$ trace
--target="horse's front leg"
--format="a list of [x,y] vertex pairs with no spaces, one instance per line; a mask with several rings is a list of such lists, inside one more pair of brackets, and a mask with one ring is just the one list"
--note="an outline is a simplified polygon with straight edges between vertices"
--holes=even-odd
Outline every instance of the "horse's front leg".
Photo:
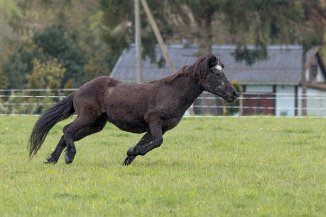
[[128,155],[124,162],[124,165],[128,165],[131,164],[138,154],[143,156],[148,152],[160,146],[163,142],[162,124],[159,122],[154,122],[149,125],[150,131],[149,133],[146,133],[137,145],[133,147],[128,150],[127,155]]
[[126,165],[127,165],[131,164],[136,157],[136,155],[132,155],[132,153],[134,153],[139,147],[144,145],[152,141],[153,140],[152,135],[148,132],[147,132],[136,145],[130,148],[129,149],[127,153],[127,155],[126,159],[125,159],[123,164]]

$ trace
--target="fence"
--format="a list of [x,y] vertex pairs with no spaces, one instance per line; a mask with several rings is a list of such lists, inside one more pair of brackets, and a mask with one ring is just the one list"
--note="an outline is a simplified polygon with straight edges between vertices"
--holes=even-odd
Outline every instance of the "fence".
[[[230,115],[234,116],[255,115],[300,116],[302,113],[301,103],[302,99],[307,99],[307,115],[326,116],[326,95],[311,94],[303,96],[302,95],[296,96],[289,94],[258,93],[252,94],[246,93],[240,96],[236,102],[228,103],[220,98],[208,93],[203,93],[200,97],[199,96],[188,111],[188,115]],[[76,89],[11,89],[7,90],[0,90],[0,114],[35,115],[40,114],[62,99],[76,90]]]
[[0,90],[0,114],[8,114],[31,115],[35,115],[40,114],[62,99],[76,90],[77,89],[16,89],[9,89],[7,90]]

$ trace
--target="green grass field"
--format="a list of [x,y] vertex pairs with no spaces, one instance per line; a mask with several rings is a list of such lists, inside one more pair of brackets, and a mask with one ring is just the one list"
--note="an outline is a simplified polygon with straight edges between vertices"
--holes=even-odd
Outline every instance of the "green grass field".
[[65,165],[63,156],[56,165],[47,165],[42,163],[56,145],[65,123],[59,123],[51,131],[39,153],[30,162],[28,158],[27,140],[37,117],[0,116],[0,163],[1,167],[0,180],[0,216],[148,216],[300,216],[326,216],[326,119],[312,118],[297,119],[273,118],[185,118],[175,129],[165,134],[163,146],[142,157],[138,157],[130,167],[121,166],[127,150],[140,139],[140,135],[125,133],[108,124],[104,130],[77,143],[77,155],[72,165]]

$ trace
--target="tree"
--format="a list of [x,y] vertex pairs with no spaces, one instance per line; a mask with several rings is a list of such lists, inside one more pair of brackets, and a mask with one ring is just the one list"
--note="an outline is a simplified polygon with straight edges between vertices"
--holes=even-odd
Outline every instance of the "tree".
[[13,51],[13,53],[9,56],[7,61],[3,64],[3,69],[4,73],[8,80],[8,84],[6,86],[9,88],[16,88],[20,89],[25,87],[27,75],[31,72],[32,68],[32,63],[33,55],[32,55],[34,47],[32,43],[28,42],[21,45]]
[[66,72],[61,83],[62,88],[66,82],[72,78],[75,87],[81,85],[81,82],[77,79],[73,78],[81,78],[84,72],[85,59],[81,50],[78,45],[75,41],[76,39],[66,31],[64,27],[60,25],[54,25],[45,28],[42,32],[38,33],[33,37],[33,41],[38,48],[42,53],[44,55],[44,59],[52,58],[56,58],[65,68]]
[[48,60],[44,63],[41,63],[38,59],[34,59],[32,62],[33,66],[33,70],[32,72],[28,77],[28,88],[41,89],[56,89],[60,88],[61,83],[61,79],[62,79],[65,73],[65,68],[61,65],[57,59],[54,59]]
[[[108,52],[114,57],[115,62],[124,49],[128,48],[130,44],[134,43],[134,14],[129,12],[134,11],[133,5],[134,7],[133,1],[101,1],[101,6],[103,13],[102,25],[104,26],[103,31],[102,38],[109,48]],[[163,38],[167,39],[173,36],[173,32],[172,27],[168,21],[171,13],[170,8],[174,6],[170,2],[164,1],[154,0],[148,2],[149,6],[152,10],[153,16],[155,17],[160,29]],[[156,62],[155,47],[157,43],[156,39],[148,22],[144,10],[141,10],[142,41],[143,49],[143,56],[150,58],[152,62]]]
[[[52,58],[57,59],[66,69],[61,86],[71,83],[75,87],[95,76],[108,74],[124,49],[134,42],[134,26],[133,1],[100,0],[96,1],[88,0],[39,0],[35,1],[11,0],[0,0],[0,23],[2,27],[0,31],[0,46],[2,50],[0,54],[1,68],[0,73],[1,87],[21,88],[27,85],[27,76],[31,73],[33,68],[32,60],[37,59],[43,64]],[[280,0],[276,1],[262,0],[209,0],[204,2],[197,0],[167,1],[147,0],[165,41],[174,43],[185,39],[191,43],[199,44],[199,55],[210,53],[211,45],[215,43],[235,43],[238,48],[234,53],[234,57],[239,61],[246,61],[249,65],[267,57],[266,45],[278,43],[290,44],[294,43],[304,45],[305,51],[314,45],[319,44],[324,33],[324,7],[320,4],[325,1]],[[155,56],[155,47],[157,43],[143,10],[141,10],[142,26],[143,55],[154,61],[161,60]],[[257,46],[254,50],[248,48],[248,43]]]
[[[223,7],[221,7],[225,4],[225,0],[209,0],[204,3],[199,0],[184,0],[183,2],[191,11],[196,22],[196,29],[194,34],[198,40],[199,50],[198,56],[201,56],[211,52],[211,48],[213,43],[213,39],[212,24],[215,19],[218,12],[222,11]],[[189,18],[187,16],[183,18]]]
[[[58,98],[44,97],[47,96],[54,95],[58,95],[59,91],[50,91],[50,89],[56,89],[60,87],[61,80],[64,75],[65,68],[55,59],[48,60],[43,63],[37,59],[33,59],[32,64],[33,68],[31,74],[27,78],[28,83],[27,88],[36,89],[47,89],[47,92],[42,91],[38,92],[34,91],[33,92],[27,91],[18,92],[8,98],[8,104],[16,104],[19,106],[9,107],[8,113],[37,114],[41,113],[47,109],[52,105],[57,102]],[[24,96],[26,95],[43,95],[43,97],[32,97],[28,98],[20,97],[18,96]],[[24,104],[24,106],[20,105]]]
[[[9,55],[13,48],[13,43],[10,43],[9,39],[14,40],[16,40],[17,36],[13,31],[13,29],[10,24],[12,24],[16,23],[21,20],[22,15],[22,11],[15,5],[14,1],[10,0],[0,0],[0,27],[1,25],[0,32],[0,51],[1,49],[0,56],[0,88],[7,88],[8,86],[9,79],[7,74],[6,74],[2,68],[3,67],[3,63],[7,61]],[[9,25],[8,21],[11,21]]]
[[[15,10],[17,9],[19,13],[10,13],[12,16],[6,16],[5,22],[8,26],[7,34],[0,34],[0,45],[11,45],[8,50],[8,53],[0,53],[0,77],[3,77],[2,81],[9,80],[2,85],[2,87],[17,88],[21,88],[27,85],[27,77],[32,71],[32,60],[36,59],[40,60],[42,64],[52,58],[56,58],[67,70],[60,87],[63,87],[68,84],[72,87],[76,87],[83,83],[93,75],[105,75],[109,74],[108,68],[112,67],[114,63],[107,52],[107,46],[101,39],[101,27],[98,16],[99,9],[97,2],[89,0],[49,0],[27,1],[18,0],[14,1],[2,1],[7,5],[12,2]],[[11,11],[5,7],[4,12],[0,14],[0,22],[2,17]],[[88,70],[94,70],[90,72],[85,70],[86,64]],[[6,35],[6,42],[2,37]],[[6,28],[1,28],[1,33]]]
[[65,73],[61,81],[60,87],[63,87],[70,80],[72,80],[75,87],[80,86],[83,81],[82,79],[84,72],[85,58],[82,51],[79,46],[75,41],[76,39],[60,25],[53,25],[45,28],[43,31],[35,33],[31,41],[23,43],[11,54],[4,66],[4,70],[9,80],[9,88],[23,88],[27,81],[27,76],[32,73],[33,67],[32,60],[36,59],[43,63],[53,59],[57,59],[59,63],[65,67]]

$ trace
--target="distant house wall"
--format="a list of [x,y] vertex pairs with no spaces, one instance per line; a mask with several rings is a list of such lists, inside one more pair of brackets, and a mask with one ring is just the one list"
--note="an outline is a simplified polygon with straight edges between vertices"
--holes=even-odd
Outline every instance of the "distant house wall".
[[276,116],[295,116],[295,107],[296,95],[295,90],[296,92],[296,87],[293,85],[277,85],[276,88]]
[[[326,96],[324,91],[316,89],[308,88],[307,89],[307,115],[310,116],[325,116],[326,114],[326,110],[325,112],[326,106]],[[303,99],[302,93],[302,89],[301,86],[298,90],[298,115],[301,116],[302,114],[302,97]]]
[[[258,97],[262,99],[256,99],[256,105],[263,108],[255,112],[261,112],[264,114],[274,114],[277,116],[296,116],[295,110],[296,104],[296,85],[246,85],[245,90],[245,96],[247,99],[251,97],[253,98]],[[253,102],[245,103],[243,104],[251,105]],[[265,112],[260,110],[265,109]],[[270,107],[276,107],[273,109]]]
[[323,90],[314,89],[308,88],[307,91],[308,98],[307,99],[307,113],[308,115],[317,116],[326,116],[326,92]]
[[274,115],[275,113],[275,104],[274,89],[274,85],[245,85],[245,91],[243,94],[244,98],[243,103],[243,110],[242,114],[245,115]]
[[273,91],[273,85],[246,85],[246,93],[272,93]]

